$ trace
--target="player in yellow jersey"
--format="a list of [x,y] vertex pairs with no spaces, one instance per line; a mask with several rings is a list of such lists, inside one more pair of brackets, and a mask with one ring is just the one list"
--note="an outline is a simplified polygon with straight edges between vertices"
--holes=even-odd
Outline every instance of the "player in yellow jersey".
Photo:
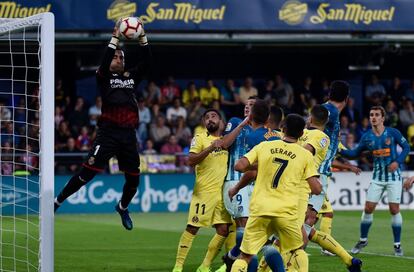
[[212,109],[207,109],[203,116],[203,121],[207,129],[207,133],[195,136],[192,141],[190,149],[189,162],[190,166],[195,166],[195,172],[196,178],[188,218],[187,226],[179,241],[175,265],[172,272],[181,272],[187,255],[191,247],[194,238],[200,227],[207,227],[214,226],[217,232],[208,245],[208,250],[203,262],[197,270],[199,272],[210,271],[210,265],[223,245],[229,232],[229,226],[231,223],[231,219],[224,206],[221,192],[225,176],[227,172],[228,151],[221,148],[223,143],[220,137],[220,127],[221,117],[219,111]]
[[[287,255],[289,264],[293,262],[299,263],[299,271],[308,271],[308,258],[303,249],[303,241],[300,226],[297,221],[298,203],[298,197],[297,188],[301,182],[308,182],[313,194],[321,193],[322,187],[317,177],[318,173],[313,161],[312,154],[296,143],[298,138],[302,136],[305,123],[302,117],[296,114],[289,114],[286,119],[283,140],[263,142],[256,146],[235,164],[236,171],[246,172],[256,163],[258,173],[250,205],[250,216],[247,223],[241,247],[242,252],[234,264],[231,271],[236,272],[242,272],[247,271],[247,267],[253,255],[257,254],[272,233],[276,233],[280,239],[282,253]],[[231,194],[235,193],[246,184],[239,182],[235,187]]]

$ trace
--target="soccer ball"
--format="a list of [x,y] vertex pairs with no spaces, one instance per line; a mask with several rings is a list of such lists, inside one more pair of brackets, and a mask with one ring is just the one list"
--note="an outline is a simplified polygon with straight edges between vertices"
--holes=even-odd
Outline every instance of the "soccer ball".
[[120,26],[120,31],[123,36],[127,39],[138,39],[138,37],[142,34],[143,30],[141,21],[138,18],[134,17],[129,17],[122,19]]

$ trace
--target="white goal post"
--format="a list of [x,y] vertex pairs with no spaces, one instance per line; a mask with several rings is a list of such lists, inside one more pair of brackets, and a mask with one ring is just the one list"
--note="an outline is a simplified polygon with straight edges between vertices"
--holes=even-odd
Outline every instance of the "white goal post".
[[0,123],[2,131],[0,158],[1,167],[0,172],[0,271],[31,271],[54,272],[54,213],[53,209],[54,189],[54,103],[55,97],[54,70],[55,36],[54,15],[50,13],[44,13],[25,18],[17,19],[0,19]]

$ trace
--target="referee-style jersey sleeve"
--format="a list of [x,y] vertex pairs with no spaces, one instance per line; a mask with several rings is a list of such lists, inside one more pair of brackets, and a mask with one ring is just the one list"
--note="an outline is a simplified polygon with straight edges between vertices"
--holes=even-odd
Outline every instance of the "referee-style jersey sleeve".
[[244,156],[249,162],[251,164],[255,163],[258,159],[258,155],[260,147],[263,145],[261,144],[258,145],[254,147],[247,153]]
[[199,153],[204,149],[203,144],[202,137],[199,135],[195,135],[197,136],[194,136],[191,142],[190,149],[189,153],[194,153],[198,154]]

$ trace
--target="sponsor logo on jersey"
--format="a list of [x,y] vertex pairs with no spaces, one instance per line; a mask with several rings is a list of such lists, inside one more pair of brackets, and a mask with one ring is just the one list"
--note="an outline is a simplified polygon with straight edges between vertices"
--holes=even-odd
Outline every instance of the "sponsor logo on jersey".
[[107,10],[107,19],[109,20],[116,21],[121,18],[129,17],[135,14],[137,10],[137,4],[135,3],[131,3],[130,1],[126,0],[115,0],[110,6]]
[[372,152],[375,157],[386,157],[390,156],[391,152],[391,149],[389,148],[386,148],[382,149],[373,150],[373,152]]
[[110,79],[110,84],[111,88],[115,89],[116,88],[128,88],[133,89],[135,83],[133,79],[126,79],[124,80],[117,78],[113,79]]
[[322,138],[320,142],[321,147],[325,147],[326,146],[328,141],[327,142],[327,138]]

